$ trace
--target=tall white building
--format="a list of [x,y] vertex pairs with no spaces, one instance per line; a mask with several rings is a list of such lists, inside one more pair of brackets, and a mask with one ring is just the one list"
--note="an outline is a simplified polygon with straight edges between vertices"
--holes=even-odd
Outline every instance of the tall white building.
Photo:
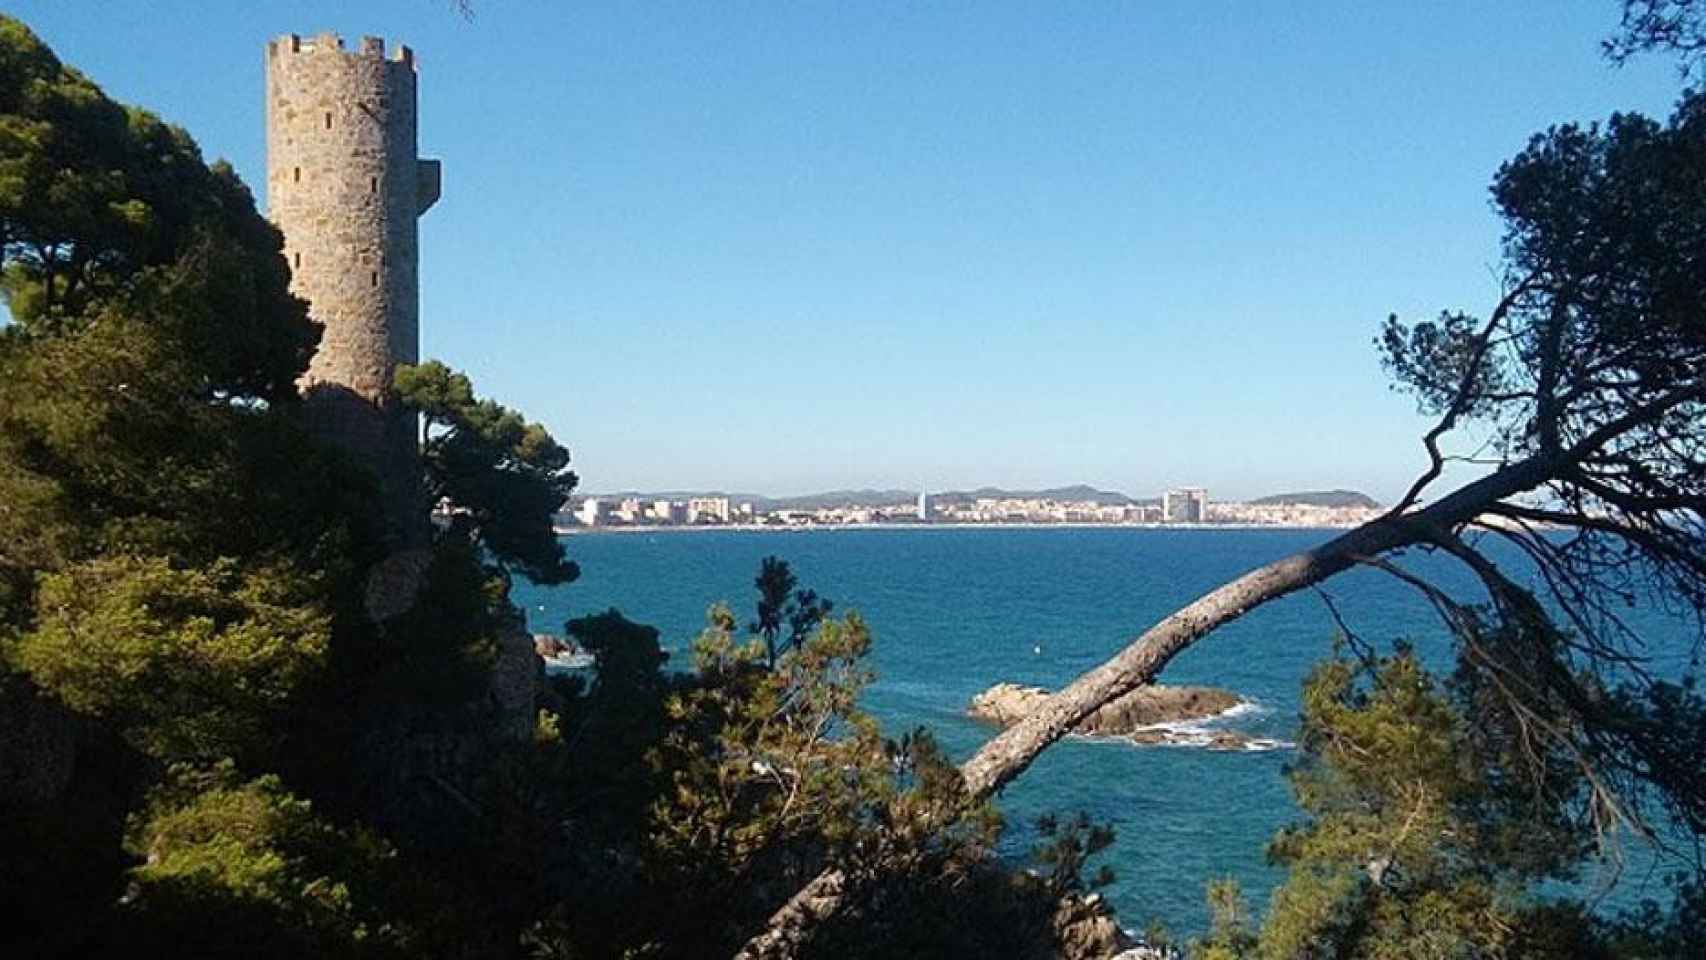
[[926,491],[921,490],[917,499],[917,509],[916,513],[918,521],[925,522],[929,522],[929,497]]
[[1205,488],[1195,487],[1169,489],[1162,494],[1162,523],[1201,523],[1206,521],[1208,514],[1208,496]]
[[588,497],[583,500],[575,514],[576,518],[582,525],[592,527],[608,521],[610,512],[609,503],[596,497]]
[[687,506],[687,524],[714,523],[729,523],[731,510],[730,501],[727,497],[702,497],[689,499]]

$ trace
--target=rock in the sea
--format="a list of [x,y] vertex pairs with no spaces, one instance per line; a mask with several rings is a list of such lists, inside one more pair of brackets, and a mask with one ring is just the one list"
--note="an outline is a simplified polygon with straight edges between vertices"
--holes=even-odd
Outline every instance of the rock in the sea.
[[1136,944],[1120,927],[1112,912],[1098,894],[1086,896],[1070,895],[1062,899],[1056,909],[1052,922],[1058,960],[1106,960],[1129,951]]
[[[1103,706],[1077,725],[1076,732],[1084,734],[1155,736],[1154,743],[1169,742],[1163,732],[1148,729],[1160,724],[1181,723],[1208,718],[1225,712],[1242,703],[1240,698],[1229,692],[1208,687],[1144,685]],[[1040,687],[1000,683],[974,698],[969,713],[974,717],[1007,726],[1017,722],[1037,710],[1050,695],[1050,691]]]
[[1229,750],[1234,751],[1246,749],[1253,740],[1248,736],[1233,730],[1219,730],[1212,733],[1206,746],[1212,750]]

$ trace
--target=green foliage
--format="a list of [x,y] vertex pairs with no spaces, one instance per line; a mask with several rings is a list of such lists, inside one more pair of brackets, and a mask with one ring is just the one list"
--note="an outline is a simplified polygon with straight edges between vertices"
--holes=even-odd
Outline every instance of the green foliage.
[[166,559],[112,556],[80,564],[43,578],[39,599],[39,623],[17,641],[13,658],[35,681],[75,710],[104,719],[147,755],[166,760],[206,760],[255,752],[267,745],[286,699],[322,665],[328,644],[329,618],[302,594],[303,584],[280,567],[243,570],[229,560],[198,570],[176,570]]
[[[782,647],[797,652],[812,633],[833,609],[833,602],[809,589],[796,590],[797,578],[786,561],[774,556],[765,556],[754,584],[759,594],[756,619],[748,628],[764,640],[767,665],[774,670]],[[788,630],[784,645],[782,635],[784,625]]]
[[[1563,471],[1553,484],[1558,497],[1594,496],[1622,508],[1648,494],[1698,496],[1695,452],[1684,443],[1664,458],[1636,445],[1636,439],[1690,436],[1699,424],[1697,389],[1705,344],[1699,319],[1706,308],[1706,284],[1693,266],[1706,249],[1706,206],[1700,191],[1701,166],[1706,160],[1706,97],[1687,90],[1667,124],[1633,113],[1613,114],[1604,125],[1561,124],[1533,136],[1524,150],[1501,166],[1492,182],[1492,199],[1506,226],[1504,249],[1508,294],[1485,320],[1454,313],[1409,327],[1390,319],[1382,336],[1383,360],[1399,386],[1414,393],[1426,411],[1458,410],[1489,428],[1501,453],[1513,457],[1563,450],[1626,418],[1637,433],[1600,456],[1634,459],[1654,473],[1631,485],[1599,471]],[[1673,416],[1654,416],[1654,403]]]
[[1593,917],[1580,903],[1541,900],[1534,892],[1539,881],[1569,879],[1592,850],[1591,818],[1594,795],[1577,757],[1557,741],[1544,740],[1515,724],[1508,699],[1490,699],[1496,682],[1512,683],[1511,663],[1488,663],[1488,648],[1523,651],[1524,642],[1504,629],[1466,643],[1454,675],[1442,684],[1403,646],[1386,658],[1336,656],[1317,667],[1304,687],[1300,762],[1291,772],[1294,793],[1309,820],[1281,831],[1269,847],[1270,858],[1288,869],[1288,879],[1274,894],[1258,936],[1252,935],[1235,886],[1211,886],[1214,927],[1192,950],[1198,958],[1468,958],[1654,957],[1687,955],[1705,943],[1688,904],[1692,885],[1684,881],[1679,909],[1668,914],[1651,905],[1641,917],[1612,922]]
[[132,937],[130,948],[144,955],[232,955],[242,943],[246,954],[269,957],[324,956],[411,956],[415,936],[394,921],[394,901],[404,888],[393,848],[366,831],[341,827],[318,815],[307,801],[292,795],[272,775],[244,781],[228,763],[204,769],[175,767],[170,780],[155,791],[145,811],[138,816],[129,843],[143,864],[133,871],[122,922]]
[[797,583],[797,579],[786,562],[775,556],[765,556],[754,584],[758,591],[757,618],[750,628],[765,640],[768,664],[773,668],[777,658],[777,639],[782,628],[786,605]]
[[498,638],[502,632],[519,629],[518,616],[507,600],[507,584],[482,567],[470,543],[452,539],[435,544],[421,581],[418,598],[408,611],[385,622],[362,652],[367,660],[355,673],[370,678],[373,706],[445,707],[471,700],[483,691],[498,654]]
[[[1000,826],[992,808],[966,800],[958,771],[924,731],[887,741],[856,701],[871,675],[863,662],[872,641],[868,626],[855,613],[826,622],[796,650],[782,652],[773,671],[760,640],[746,640],[732,611],[717,603],[694,647],[694,673],[664,675],[656,630],[629,622],[614,611],[570,622],[570,633],[598,659],[598,677],[584,696],[566,698],[560,713],[542,717],[535,746],[548,780],[564,785],[558,809],[574,835],[601,839],[576,846],[561,871],[560,905],[527,935],[538,956],[699,956],[732,953],[786,892],[834,858],[854,878],[860,923],[824,931],[812,949],[825,957],[907,955],[901,945],[944,944],[965,933],[949,905],[974,886],[989,904],[1024,905],[1032,936],[1045,929],[1054,901],[1041,884],[1009,889],[1008,875],[992,869],[989,854]],[[613,898],[620,903],[668,903],[664,911],[588,909]]]
[[1041,840],[1032,853],[1032,859],[1041,865],[1047,889],[1056,897],[1082,893],[1114,882],[1115,876],[1111,868],[1104,865],[1091,877],[1085,878],[1083,871],[1089,860],[1109,847],[1115,838],[1111,825],[1093,823],[1087,813],[1080,813],[1064,822],[1054,815],[1044,815],[1038,819],[1037,830]]
[[287,554],[319,568],[336,562],[368,537],[371,486],[310,441],[284,409],[214,400],[205,393],[212,372],[185,343],[170,335],[170,319],[192,295],[182,290],[161,291],[149,283],[124,303],[102,308],[98,323],[50,337],[37,337],[0,352],[0,494],[12,508],[0,513],[0,621],[22,624],[38,571],[56,569],[103,551],[173,555],[197,564],[268,551]]
[[0,286],[22,335],[47,335],[85,326],[99,305],[123,298],[127,285],[149,269],[161,269],[183,281],[193,278],[205,295],[195,315],[184,317],[177,332],[209,366],[207,389],[276,401],[294,397],[294,382],[319,338],[301,303],[287,295],[288,271],[281,254],[279,234],[255,211],[252,198],[226,164],[205,165],[191,137],[148,113],[112,102],[82,74],[61,64],[21,22],[0,18],[0,249],[5,254]]
[[603,698],[629,703],[655,699],[665,685],[659,671],[668,658],[659,645],[659,631],[655,628],[630,621],[615,609],[600,614],[568,621],[567,632],[586,651],[594,655],[597,666],[597,678],[592,694],[595,700]]
[[1211,912],[1210,928],[1205,938],[1189,944],[1189,954],[1193,960],[1233,960],[1250,955],[1258,943],[1251,931],[1247,909],[1239,884],[1229,877],[1209,883],[1207,890],[1207,898]]
[[673,789],[656,806],[661,860],[671,869],[690,874],[711,868],[737,877],[759,853],[827,828],[831,842],[848,840],[862,803],[873,801],[886,785],[885,755],[874,722],[856,709],[856,697],[870,677],[861,660],[870,643],[869,628],[855,615],[827,623],[797,656],[783,659],[774,673],[756,668],[760,652],[755,645],[736,646],[727,609],[712,608],[709,625],[694,647],[695,662],[706,682],[671,699],[668,706],[672,729],[659,750],[657,764],[669,773]]
[[[1637,114],[1614,114],[1602,124],[1562,124],[1535,135],[1492,179],[1491,198],[1505,225],[1503,298],[1484,319],[1454,313],[1410,326],[1390,319],[1382,335],[1383,360],[1399,388],[1414,393],[1422,410],[1441,414],[1440,424],[1424,439],[1433,463],[1400,504],[1412,506],[1447,462],[1441,438],[1456,426],[1473,422],[1478,445],[1528,484],[1524,494],[1490,498],[1476,509],[1501,520],[1495,525],[1472,519],[1423,533],[1469,567],[1494,601],[1484,619],[1521,627],[1527,641],[1561,633],[1549,620],[1564,622],[1572,636],[1533,649],[1558,665],[1534,674],[1554,690],[1533,695],[1571,708],[1572,722],[1588,721],[1589,688],[1649,651],[1615,609],[1650,596],[1695,611],[1706,609],[1706,562],[1701,561],[1701,516],[1706,513],[1706,450],[1698,441],[1706,426],[1706,275],[1697,266],[1706,255],[1706,93],[1685,90],[1671,116],[1663,123]],[[1477,526],[1515,545],[1537,569],[1548,604],[1537,603],[1531,588],[1509,581],[1475,541]],[[1705,793],[1686,802],[1706,809]]]
[[613,609],[604,613],[568,621],[567,633],[596,658],[596,678],[588,691],[572,690],[560,700],[558,750],[566,776],[561,812],[573,815],[577,823],[611,837],[637,838],[647,831],[646,815],[655,793],[658,775],[644,759],[657,747],[666,730],[665,700],[677,686],[661,669],[668,657],[659,647],[659,632],[654,628],[632,622]]
[[435,360],[416,366],[399,366],[394,381],[401,401],[420,412],[424,421],[422,449],[429,503],[449,502],[453,532],[477,541],[505,571],[514,568],[540,584],[570,583],[579,569],[565,557],[562,546],[552,531],[551,520],[575,486],[578,478],[568,468],[569,454],[544,427],[491,400],[476,400],[470,380]]
[[252,197],[226,164],[205,165],[189,136],[138,110],[113,103],[82,75],[62,65],[21,23],[0,16],[0,289],[16,322],[0,331],[0,502],[0,630],[27,627],[38,575],[110,551],[171,556],[193,567],[263,552],[324,568],[365,539],[371,489],[304,437],[286,410],[319,335],[302,302],[290,295],[280,236],[255,210]]
[[1276,892],[1261,934],[1261,957],[1320,956],[1325,944],[1337,944],[1359,957],[1466,957],[1504,953],[1519,919],[1522,874],[1489,847],[1481,807],[1489,801],[1487,758],[1472,747],[1461,715],[1410,652],[1402,651],[1364,672],[1361,663],[1337,658],[1320,666],[1305,685],[1302,742],[1307,760],[1292,774],[1297,800],[1312,820],[1282,832],[1270,846],[1270,857],[1291,869],[1290,880]]

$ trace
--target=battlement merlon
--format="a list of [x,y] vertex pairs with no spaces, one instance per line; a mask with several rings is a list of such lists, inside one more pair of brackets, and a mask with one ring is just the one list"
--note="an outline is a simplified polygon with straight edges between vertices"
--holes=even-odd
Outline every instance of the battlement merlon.
[[441,195],[442,164],[438,159],[418,159],[416,166],[417,217],[422,215],[436,203]]
[[269,55],[310,52],[320,49],[331,49],[350,56],[364,56],[390,60],[411,68],[415,68],[415,58],[411,48],[403,44],[398,44],[390,50],[388,56],[383,38],[371,36],[363,36],[358,50],[346,51],[341,37],[333,32],[326,32],[306,39],[297,34],[285,34],[268,42]]

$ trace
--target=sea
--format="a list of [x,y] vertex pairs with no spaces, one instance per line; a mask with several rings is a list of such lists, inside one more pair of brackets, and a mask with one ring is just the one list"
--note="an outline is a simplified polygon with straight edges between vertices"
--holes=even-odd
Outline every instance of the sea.
[[[582,573],[574,583],[554,588],[521,582],[514,593],[535,631],[561,633],[566,620],[612,608],[659,629],[674,666],[685,668],[709,604],[726,600],[745,622],[753,618],[756,573],[763,556],[785,558],[804,587],[833,599],[837,611],[858,610],[872,627],[874,680],[863,700],[890,736],[926,726],[957,761],[974,752],[994,731],[965,715],[970,698],[999,681],[1058,688],[1110,656],[1171,611],[1250,568],[1327,541],[1333,530],[1045,527],[670,531],[576,534],[565,540]],[[1266,741],[1258,750],[1218,751],[1198,746],[1138,746],[1125,741],[1072,737],[1053,746],[997,798],[1008,825],[1002,854],[1020,863],[1037,841],[1035,821],[1042,813],[1085,814],[1116,829],[1116,841],[1096,862],[1111,865],[1117,879],[1103,890],[1125,927],[1140,930],[1157,920],[1177,935],[1197,934],[1208,924],[1204,887],[1216,878],[1235,878],[1258,913],[1284,872],[1266,863],[1264,847],[1276,830],[1301,819],[1285,777],[1295,751],[1300,684],[1344,628],[1383,648],[1405,640],[1436,664],[1445,664],[1450,645],[1426,601],[1388,573],[1364,568],[1259,608],[1188,648],[1165,668],[1161,682],[1226,688],[1249,705],[1201,725],[1204,732],[1223,725]],[[1416,552],[1398,562],[1468,597],[1480,597],[1471,578],[1448,558]],[[1688,647],[1686,624],[1649,610],[1642,623],[1671,661]],[[1615,902],[1661,895],[1658,866],[1623,868]]]

